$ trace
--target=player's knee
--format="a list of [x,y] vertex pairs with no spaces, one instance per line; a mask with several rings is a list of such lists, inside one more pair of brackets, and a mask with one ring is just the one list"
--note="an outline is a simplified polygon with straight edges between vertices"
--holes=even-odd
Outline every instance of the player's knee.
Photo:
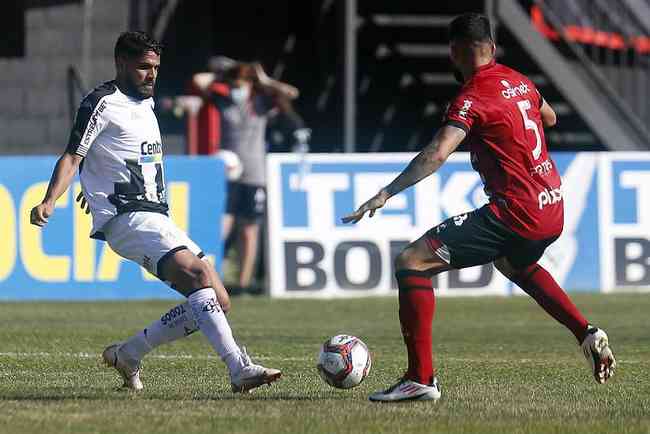
[[396,271],[415,269],[419,269],[420,262],[417,258],[412,249],[407,247],[400,252],[396,257],[394,263],[395,272]]
[[196,288],[213,287],[212,277],[209,268],[210,266],[206,262],[201,260],[196,260],[196,268],[194,272],[194,283]]
[[186,265],[182,265],[177,271],[174,281],[175,287],[177,288],[182,292],[190,291],[203,288],[211,287],[212,285],[211,277],[208,268],[208,264],[198,259]]

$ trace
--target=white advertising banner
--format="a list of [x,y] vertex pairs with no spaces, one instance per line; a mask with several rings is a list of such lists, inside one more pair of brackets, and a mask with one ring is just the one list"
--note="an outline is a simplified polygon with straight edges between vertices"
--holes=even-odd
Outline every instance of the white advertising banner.
[[[365,219],[356,225],[344,224],[339,219],[356,208],[394,178],[408,163],[415,154],[316,154],[303,159],[293,154],[271,154],[268,158],[268,270],[270,294],[277,297],[337,297],[393,294],[395,290],[393,259],[402,248],[445,219],[481,206],[487,201],[479,175],[470,167],[468,154],[458,153],[453,155],[437,173],[391,199],[372,219]],[[565,205],[565,226],[563,234],[548,250],[541,262],[568,291],[588,291],[650,288],[650,242],[647,237],[650,223],[650,166],[650,154],[584,153],[562,153],[552,155],[563,178]],[[507,295],[520,291],[490,265],[447,272],[433,279],[438,295]]]

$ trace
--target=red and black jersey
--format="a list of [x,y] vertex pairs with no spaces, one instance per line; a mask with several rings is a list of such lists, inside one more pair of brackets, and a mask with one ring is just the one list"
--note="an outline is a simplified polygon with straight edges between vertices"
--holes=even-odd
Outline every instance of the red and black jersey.
[[522,236],[533,240],[549,238],[560,234],[563,226],[563,202],[561,192],[561,179],[553,161],[547,151],[540,111],[543,100],[532,81],[515,70],[494,62],[483,66],[465,83],[457,97],[452,101],[447,112],[445,123],[465,130],[471,155],[472,166],[480,175],[490,200],[490,207],[497,217],[513,230]]

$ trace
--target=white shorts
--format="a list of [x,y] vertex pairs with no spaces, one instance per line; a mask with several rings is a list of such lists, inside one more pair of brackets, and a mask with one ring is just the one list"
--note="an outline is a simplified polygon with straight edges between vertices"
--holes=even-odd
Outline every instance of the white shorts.
[[159,265],[174,253],[186,248],[200,258],[204,257],[203,252],[169,217],[160,213],[139,211],[121,214],[113,218],[105,224],[102,230],[109,245],[117,254],[125,258],[136,262],[152,274],[164,280],[164,276],[159,275]]

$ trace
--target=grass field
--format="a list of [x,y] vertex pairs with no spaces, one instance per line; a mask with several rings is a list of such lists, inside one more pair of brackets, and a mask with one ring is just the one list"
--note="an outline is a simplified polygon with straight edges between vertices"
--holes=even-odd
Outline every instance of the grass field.
[[[142,375],[146,391],[136,394],[115,390],[119,382],[115,373],[99,365],[99,354],[106,344],[131,334],[166,311],[173,302],[33,303],[0,303],[0,432],[5,433],[324,433],[347,432],[396,433],[461,433],[474,432],[507,433],[650,433],[650,295],[580,296],[574,298],[590,320],[607,330],[620,365],[617,374],[606,387],[595,384],[571,335],[527,298],[439,298],[434,326],[434,347],[436,351],[444,398],[438,403],[373,404],[366,400],[369,393],[392,383],[404,369],[405,357],[398,325],[395,298],[326,301],[296,300],[279,301],[262,298],[236,298],[230,319],[239,341],[247,346],[255,359],[285,372],[282,381],[248,396],[231,395],[224,365],[212,353],[203,337],[197,334],[158,350],[146,358]],[[343,332],[358,335],[369,345],[375,359],[369,378],[359,387],[350,391],[335,390],[322,383],[314,367],[319,344],[328,336]]]

